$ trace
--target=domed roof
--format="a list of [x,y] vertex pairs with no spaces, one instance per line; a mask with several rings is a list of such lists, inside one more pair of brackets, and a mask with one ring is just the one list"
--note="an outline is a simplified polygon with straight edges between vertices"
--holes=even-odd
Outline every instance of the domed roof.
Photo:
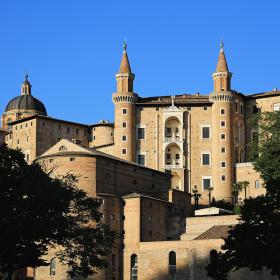
[[10,101],[6,107],[5,112],[7,112],[13,110],[29,110],[36,111],[36,113],[47,116],[47,112],[45,107],[43,103],[42,102],[31,95],[31,87],[32,87],[29,81],[28,80],[28,75],[25,75],[25,80],[22,85],[21,90],[21,95],[14,98]]
[[31,95],[22,95],[14,98],[10,101],[6,107],[5,112],[7,112],[13,110],[33,110],[38,112],[39,114],[47,116],[47,112],[45,107],[43,103],[42,102]]

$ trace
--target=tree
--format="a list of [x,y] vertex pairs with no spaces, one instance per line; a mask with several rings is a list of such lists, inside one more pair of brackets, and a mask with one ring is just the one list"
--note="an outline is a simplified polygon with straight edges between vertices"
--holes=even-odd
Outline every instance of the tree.
[[239,195],[244,189],[245,193],[245,199],[247,198],[246,191],[247,187],[249,186],[249,182],[247,181],[239,181],[241,182],[234,183],[232,187],[232,191],[231,193],[233,197],[234,205],[235,206],[236,206],[238,205],[238,201]]
[[240,223],[230,230],[222,248],[225,252],[219,252],[215,263],[207,266],[208,275],[217,280],[226,280],[231,272],[246,267],[252,270],[260,270],[263,268],[271,269],[271,274],[276,275],[280,278],[280,268],[279,264],[280,256],[280,112],[270,112],[260,114],[254,122],[258,132],[258,137],[255,137],[252,147],[252,155],[254,159],[254,168],[259,171],[264,182],[264,186],[266,189],[266,194],[255,198],[244,199],[244,203],[241,207]]
[[70,174],[66,175],[62,180],[54,179],[44,172],[41,166],[34,164],[29,165],[25,162],[23,154],[19,151],[10,149],[4,144],[0,148],[0,272],[7,274],[7,279],[11,279],[13,272],[22,268],[48,265],[44,258],[50,248],[60,248],[55,255],[63,264],[69,265],[68,275],[73,276],[85,277],[95,274],[97,270],[106,267],[105,257],[110,251],[116,234],[100,221],[101,215],[99,208],[100,204],[97,199],[88,197],[86,193],[75,186],[76,178]]
[[197,187],[195,184],[193,191],[192,189],[193,194],[192,197],[194,197],[195,205],[194,204],[194,209],[197,210],[199,209],[199,200],[201,196],[201,195],[198,191]]

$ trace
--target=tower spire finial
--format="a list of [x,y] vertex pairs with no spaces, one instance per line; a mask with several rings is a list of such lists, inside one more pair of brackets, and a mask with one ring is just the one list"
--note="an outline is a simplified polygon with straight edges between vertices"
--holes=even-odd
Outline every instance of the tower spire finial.
[[127,45],[126,38],[124,38],[123,47],[123,52],[126,53]]
[[223,51],[224,43],[223,44],[223,39],[221,39],[220,44],[220,51]]

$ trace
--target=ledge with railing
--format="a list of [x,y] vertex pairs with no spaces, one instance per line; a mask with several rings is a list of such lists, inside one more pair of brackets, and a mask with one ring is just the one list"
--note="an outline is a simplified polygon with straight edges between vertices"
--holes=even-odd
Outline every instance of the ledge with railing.
[[166,135],[168,136],[165,136],[164,141],[169,143],[172,142],[180,142],[184,141],[182,139],[182,137],[178,136],[173,136],[175,135],[171,136],[170,134],[170,136]]

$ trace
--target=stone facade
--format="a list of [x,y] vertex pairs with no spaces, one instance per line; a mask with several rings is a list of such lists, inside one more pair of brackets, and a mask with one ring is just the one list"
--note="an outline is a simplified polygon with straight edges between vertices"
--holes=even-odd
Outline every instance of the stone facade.
[[[9,102],[2,116],[2,130],[0,130],[0,143],[4,142],[12,148],[21,148],[28,163],[38,162],[51,172],[52,176],[62,176],[70,172],[77,176],[79,186],[91,196],[102,200],[101,210],[104,222],[108,224],[116,231],[124,234],[124,240],[118,241],[107,259],[109,265],[108,269],[98,272],[97,279],[207,279],[205,269],[211,250],[219,250],[223,241],[220,236],[204,238],[214,226],[224,230],[224,226],[236,224],[236,217],[185,218],[192,215],[191,202],[191,192],[195,187],[202,196],[199,204],[208,204],[209,192],[215,200],[232,201],[231,190],[232,184],[241,181],[249,181],[249,186],[240,195],[241,200],[250,196],[254,197],[265,193],[260,177],[250,162],[250,143],[257,134],[256,128],[251,126],[251,119],[259,112],[280,110],[280,91],[276,89],[268,92],[248,95],[233,90],[231,86],[232,73],[229,71],[223,47],[221,45],[217,66],[213,76],[213,90],[208,95],[192,94],[181,94],[169,96],[155,96],[143,98],[132,90],[135,76],[132,74],[125,43],[119,71],[116,75],[117,86],[112,98],[115,107],[114,122],[102,121],[96,124],[87,125],[49,117],[42,102],[31,95],[31,85],[26,77],[21,89],[21,95],[16,97]],[[51,273],[50,267],[37,268],[35,272],[35,279],[66,279],[65,272],[66,268],[57,263],[55,274]],[[270,279],[267,270],[257,274],[245,270],[232,275],[232,279]],[[55,251],[50,251],[47,257],[50,262],[55,257]],[[176,267],[167,263],[170,256],[173,261],[176,256]],[[137,273],[137,278],[132,278],[132,273]]]
[[[225,227],[234,226],[238,221],[238,216],[222,216],[194,218],[187,218],[186,229],[186,233],[181,236],[181,240],[149,242],[142,242],[140,236],[140,231],[135,231],[141,220],[140,201],[135,198],[129,200],[125,199],[129,206],[125,208],[125,215],[133,215],[133,223],[125,223],[125,230],[132,232],[134,231],[134,235],[128,235],[125,240],[124,259],[124,280],[134,279],[143,280],[156,280],[160,279],[165,280],[173,279],[182,280],[188,279],[193,280],[206,280],[211,278],[207,277],[207,273],[205,268],[211,261],[211,252],[219,252],[222,244],[223,231],[220,230]],[[270,275],[270,272],[266,270],[253,272],[246,269],[241,269],[231,274],[229,279],[234,280],[247,280],[256,279],[260,280],[273,279],[278,279]],[[208,231],[210,234],[210,229],[215,227],[216,229],[209,237],[203,233]]]

